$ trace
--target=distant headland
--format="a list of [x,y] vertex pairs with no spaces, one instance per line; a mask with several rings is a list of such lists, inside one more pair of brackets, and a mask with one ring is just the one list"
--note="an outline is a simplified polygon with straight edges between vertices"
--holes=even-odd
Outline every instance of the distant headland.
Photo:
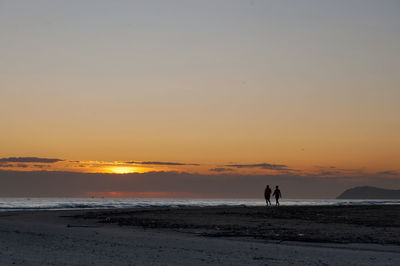
[[400,199],[400,190],[396,190],[386,189],[369,186],[362,186],[360,187],[356,187],[349,189],[348,189],[338,196],[337,199]]

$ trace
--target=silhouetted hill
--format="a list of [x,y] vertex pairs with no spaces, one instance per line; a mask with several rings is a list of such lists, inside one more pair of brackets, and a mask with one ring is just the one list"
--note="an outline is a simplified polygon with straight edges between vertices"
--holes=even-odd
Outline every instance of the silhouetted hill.
[[355,187],[347,190],[337,197],[337,199],[400,199],[400,190],[395,190],[385,189],[374,187],[368,186],[364,186],[362,187]]

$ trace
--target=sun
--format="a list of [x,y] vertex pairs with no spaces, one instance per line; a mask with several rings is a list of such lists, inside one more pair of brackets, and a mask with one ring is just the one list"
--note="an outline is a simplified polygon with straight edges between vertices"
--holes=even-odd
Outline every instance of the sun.
[[108,167],[105,169],[107,173],[125,174],[132,173],[140,173],[141,171],[137,167],[125,166],[110,166],[112,167]]

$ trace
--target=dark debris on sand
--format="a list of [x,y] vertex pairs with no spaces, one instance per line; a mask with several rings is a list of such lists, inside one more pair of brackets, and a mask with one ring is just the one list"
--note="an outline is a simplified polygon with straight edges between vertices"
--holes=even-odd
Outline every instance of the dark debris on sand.
[[171,208],[158,208],[121,210],[106,210],[92,211],[74,217],[86,219],[97,219],[99,223],[115,223],[122,226],[137,226],[146,228],[168,229],[210,237],[245,237],[265,240],[288,241],[323,242],[346,243],[372,243],[400,245],[400,205],[378,205],[364,206],[292,206],[270,207],[193,207]]

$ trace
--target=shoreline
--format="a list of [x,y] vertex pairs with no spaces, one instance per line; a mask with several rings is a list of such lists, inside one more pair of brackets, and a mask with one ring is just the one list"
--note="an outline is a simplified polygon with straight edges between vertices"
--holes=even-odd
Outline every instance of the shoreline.
[[[53,210],[85,210],[131,208],[151,208],[168,207],[172,208],[179,207],[239,207],[243,206],[252,207],[265,207],[265,201],[259,198],[253,199],[173,199],[169,198],[163,199],[155,199],[157,198],[145,199],[130,198],[126,199],[106,198],[0,198],[0,212],[9,211],[30,211]],[[359,200],[315,199],[284,199],[281,203],[281,207],[298,206],[306,207],[309,206],[347,206],[370,205],[400,205],[400,200]]]

